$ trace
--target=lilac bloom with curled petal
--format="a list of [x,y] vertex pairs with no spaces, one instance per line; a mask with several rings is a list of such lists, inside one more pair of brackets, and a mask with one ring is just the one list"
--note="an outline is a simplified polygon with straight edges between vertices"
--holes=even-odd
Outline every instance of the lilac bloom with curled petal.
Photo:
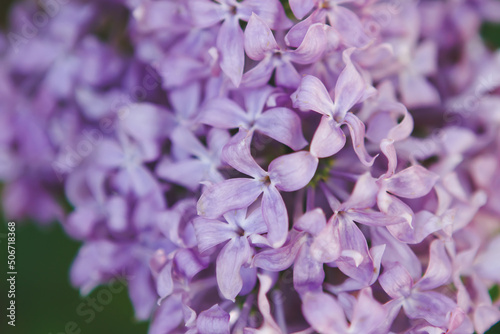
[[407,316],[412,319],[424,319],[434,326],[446,326],[446,314],[455,309],[456,303],[447,296],[431,290],[441,286],[449,282],[451,277],[452,269],[451,263],[445,250],[443,242],[435,239],[430,246],[429,264],[424,275],[415,283],[405,268],[398,263],[384,271],[378,280],[387,294],[396,300],[397,307],[403,307]]
[[223,159],[240,172],[251,176],[252,178],[241,178],[229,179],[217,184],[212,185],[207,188],[199,199],[197,207],[199,216],[214,219],[231,210],[247,208],[263,193],[261,206],[263,218],[268,228],[268,239],[273,247],[280,247],[285,242],[288,230],[288,216],[285,204],[279,191],[295,191],[305,186],[313,178],[319,160],[306,151],[301,151],[275,158],[270,164],[268,173],[264,171],[255,161],[250,153],[250,142],[251,138],[246,130],[240,129],[239,133],[233,137],[223,150]]
[[292,235],[288,243],[278,249],[271,249],[262,251],[255,256],[253,261],[253,265],[260,268],[271,271],[279,271],[287,269],[293,263],[293,282],[295,290],[301,295],[310,292],[321,291],[322,286],[325,276],[322,263],[314,258],[311,249],[311,244],[323,229],[326,224],[326,219],[322,209],[315,209],[304,213],[295,223],[294,229],[302,232]]
[[255,14],[252,14],[245,31],[245,50],[249,58],[259,62],[256,66],[243,75],[242,85],[246,87],[256,87],[261,86],[267,83],[276,69],[276,85],[289,88],[296,88],[300,83],[300,76],[292,63],[303,64],[310,64],[316,62],[322,55],[325,47],[326,37],[325,33],[326,27],[324,24],[320,24],[312,25],[308,30],[303,40],[295,51],[280,47],[276,41],[271,30],[261,18]]
[[[342,204],[329,193],[330,204],[334,213],[324,228],[312,244],[311,248],[314,258],[324,263],[335,261],[340,270],[353,279],[363,285],[371,285],[377,278],[382,254],[384,250],[384,245],[369,250],[365,237],[354,222],[370,226],[388,226],[400,223],[402,219],[396,216],[389,216],[383,213],[370,210],[376,202],[376,195],[378,191],[378,187],[374,179],[367,173],[359,178],[349,199]],[[339,245],[332,248],[332,244]]]
[[267,232],[267,227],[264,222],[260,208],[257,208],[247,216],[247,210],[243,209],[234,211],[230,211],[224,214],[225,222],[219,220],[209,219],[199,217],[194,220],[194,226],[198,242],[198,249],[202,253],[220,244],[225,243],[220,252],[217,258],[216,265],[216,275],[220,291],[225,298],[233,301],[243,288],[243,281],[240,272],[243,266],[248,266],[253,254],[253,249],[250,244],[252,240],[263,241],[257,236]]
[[[430,192],[440,177],[434,173],[429,171],[421,166],[416,165],[405,169],[389,177],[383,176],[377,181],[380,187],[377,196],[377,205],[381,211],[391,216],[398,216],[404,218],[405,222],[386,227],[399,240],[409,243],[418,243],[431,233],[439,229],[435,226],[437,222],[434,218],[430,219],[433,215],[429,212],[424,211],[420,212],[416,216],[411,208],[397,197],[410,198],[418,198],[424,196]],[[385,175],[390,175],[394,172],[392,171]]]
[[304,316],[309,323],[316,331],[327,334],[356,333],[375,333],[382,324],[384,320],[386,313],[383,307],[374,299],[370,288],[366,288],[361,290],[353,308],[350,318],[350,324],[348,324],[343,308],[339,302],[330,295],[322,292],[309,293],[304,296],[302,308]]
[[165,157],[160,161],[156,167],[156,173],[160,178],[182,185],[191,190],[196,190],[202,182],[220,182],[224,179],[218,170],[221,165],[221,154],[223,146],[227,143],[230,137],[226,130],[212,129],[207,135],[207,140],[208,148],[204,147],[200,141],[188,130],[178,126],[173,132],[171,136],[172,142],[187,153],[193,156],[175,161]]
[[268,24],[275,28],[285,28],[289,25],[289,21],[286,17],[282,6],[279,1],[273,0],[264,2],[259,0],[247,0],[240,2],[233,0],[222,0],[217,2],[213,2],[208,0],[189,0],[188,5],[190,9],[193,23],[198,26],[203,27],[208,27],[217,24],[222,21],[217,37],[216,45],[221,54],[220,67],[237,88],[240,84],[244,68],[244,39],[243,32],[239,24],[239,20],[249,20],[253,12],[260,14],[265,18]]
[[346,65],[339,77],[336,84],[334,92],[335,96],[335,102],[333,102],[327,90],[320,80],[312,76],[306,76],[302,81],[300,86],[297,91],[293,93],[291,97],[295,107],[303,111],[313,110],[323,115],[322,120],[313,138],[311,145],[311,152],[320,158],[328,157],[336,153],[344,147],[346,139],[344,133],[340,127],[343,124],[347,124],[353,140],[354,149],[361,162],[367,166],[371,166],[375,158],[370,157],[366,151],[364,144],[365,128],[364,124],[353,114],[348,112],[356,103],[361,102],[375,92],[373,87],[367,85],[349,58],[354,50],[350,49],[343,52],[343,59]]
[[[295,16],[301,19],[316,6],[316,10],[309,17],[317,17],[313,22],[306,19],[302,22],[303,24],[292,27],[292,30],[298,30],[293,32],[293,35],[299,37],[303,31],[307,29],[307,25],[312,23],[316,20],[324,24],[327,17],[330,24],[338,33],[342,40],[342,43],[347,47],[355,47],[360,48],[365,46],[370,42],[370,38],[366,33],[362,22],[357,14],[351,9],[354,7],[349,5],[355,5],[360,1],[356,0],[290,0],[290,6]],[[294,43],[294,39],[291,39],[291,43]],[[367,2],[363,0],[360,2]]]
[[440,98],[438,91],[425,77],[435,73],[437,65],[437,47],[432,41],[423,41],[416,49],[413,58],[409,62],[406,69],[399,74],[399,87],[402,97],[402,101],[408,108],[412,108],[432,106],[439,104]]
[[206,334],[230,334],[229,314],[217,305],[213,305],[210,309],[201,312],[196,321],[196,326],[199,333]]
[[300,118],[295,112],[288,108],[284,107],[277,107],[264,110],[267,101],[274,90],[268,86],[260,87],[262,88],[246,90],[241,93],[244,101],[245,110],[228,98],[216,98],[207,102],[203,108],[199,120],[203,123],[219,128],[226,129],[242,127],[247,130],[252,134],[255,131],[262,133],[296,150],[300,149],[307,145],[302,133],[302,126]]

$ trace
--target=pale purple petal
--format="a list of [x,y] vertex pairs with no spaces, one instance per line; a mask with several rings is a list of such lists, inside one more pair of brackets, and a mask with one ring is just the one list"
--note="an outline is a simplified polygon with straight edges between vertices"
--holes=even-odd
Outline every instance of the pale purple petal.
[[300,20],[301,19],[313,9],[314,5],[314,1],[310,0],[290,0],[289,3],[291,9],[296,18]]
[[196,326],[199,332],[205,334],[230,334],[229,314],[217,305],[211,306],[211,308],[200,313],[196,321]]
[[339,77],[335,86],[335,94],[334,98],[335,102],[335,111],[333,116],[338,122],[342,122],[346,114],[356,103],[361,102],[362,98],[366,96],[369,87],[365,82],[351,60],[351,55],[354,50],[353,48],[343,51],[343,60],[346,65]]
[[226,223],[216,220],[197,217],[193,223],[198,243],[198,247],[200,254],[211,248],[228,240],[237,235],[236,232],[232,226]]
[[345,145],[346,141],[346,137],[344,133],[338,124],[330,118],[324,116],[321,120],[319,125],[313,137],[310,150],[313,155],[319,158],[325,158],[333,155],[342,149]]
[[172,270],[173,262],[169,261],[163,268],[159,273],[158,277],[157,278],[157,292],[161,299],[168,297],[173,291],[174,285],[172,277]]
[[226,19],[222,24],[217,39],[217,46],[221,54],[220,67],[231,80],[234,85],[238,87],[242,78],[244,66],[244,36],[239,24],[239,20],[235,17],[231,17]]
[[386,181],[386,190],[394,195],[406,198],[416,198],[421,197],[429,193],[439,178],[439,176],[434,173],[429,171],[423,167],[419,166],[412,166],[394,175]]
[[242,127],[247,127],[250,122],[250,120],[246,112],[237,104],[233,101],[226,98],[217,98],[211,100],[204,106],[199,119],[201,123],[207,124],[217,128],[228,129]]
[[250,70],[246,72],[243,76],[242,81],[242,86],[247,87],[259,87],[264,85],[268,83],[270,79],[275,68],[275,64],[271,55],[267,57]]
[[326,224],[326,218],[324,213],[322,209],[316,207],[316,209],[308,211],[297,219],[294,224],[294,228],[300,231],[304,231],[314,236],[319,235],[321,231],[325,228]]
[[310,251],[314,259],[323,263],[328,263],[337,260],[340,256],[341,252],[340,241],[340,237],[337,229],[334,228],[334,224],[333,220],[337,218],[333,217],[331,219],[321,231],[314,239],[310,247]]
[[431,243],[430,248],[429,263],[426,271],[424,275],[414,286],[422,291],[431,290],[447,283],[450,279],[452,272],[452,266],[445,249],[443,242],[439,240],[436,240]]
[[403,307],[407,316],[412,319],[424,319],[434,326],[447,326],[446,314],[456,308],[456,304],[449,298],[442,294],[432,291],[428,292],[412,292],[411,297],[406,299],[403,303]]
[[324,52],[327,40],[326,39],[326,25],[321,23],[317,23],[310,26],[302,42],[298,48],[288,53],[292,62],[300,64],[311,64],[319,60],[323,53]]
[[337,301],[331,296],[321,292],[319,293],[309,293],[305,295],[303,299],[302,312],[308,323],[318,332],[327,334],[340,333],[347,333],[348,325],[345,318],[343,309]]
[[367,172],[360,176],[356,183],[351,195],[347,201],[342,204],[341,210],[345,210],[353,208],[361,209],[370,208],[374,206],[376,202],[376,199],[379,188],[377,184],[375,179]]
[[278,141],[290,147],[294,150],[298,150],[307,145],[307,142],[303,136],[302,131],[302,127],[300,117],[293,111],[287,108],[280,107],[270,109],[260,115],[256,121],[255,126],[257,130]]
[[223,248],[217,257],[216,270],[217,281],[221,292],[224,298],[234,301],[234,299],[242,289],[243,283],[240,273],[241,266],[249,261],[251,256],[251,250],[246,237],[236,237],[238,238],[231,239]]
[[378,280],[380,284],[386,293],[393,298],[396,299],[400,297],[405,297],[409,296],[413,285],[413,281],[410,275],[404,267],[397,262],[395,265],[389,268],[384,268],[384,272],[380,275]]
[[303,188],[310,182],[316,171],[318,164],[318,159],[310,153],[306,151],[301,151],[278,157],[271,162],[268,169],[271,182],[274,185],[279,189],[283,191],[294,191]]
[[223,181],[223,182],[208,187],[204,192],[198,201],[197,208],[198,214],[207,218],[216,218],[228,211],[245,208],[252,204],[263,191],[263,186],[261,182],[253,179],[243,179],[237,178]]
[[291,96],[294,107],[304,111],[312,110],[317,112],[326,116],[333,116],[334,104],[327,90],[322,82],[318,78],[308,75],[303,78],[299,87]]
[[268,228],[268,239],[273,248],[281,247],[286,241],[288,229],[288,213],[284,202],[279,191],[274,186],[270,186],[265,188],[262,200],[262,214]]
[[244,129],[242,129],[234,136],[233,136],[223,149],[221,159],[242,173],[252,176],[256,179],[263,179],[267,174],[257,163],[251,155],[250,148],[250,144],[252,137],[252,133]]
[[272,32],[265,22],[259,17],[253,12],[245,30],[245,51],[249,58],[258,61],[263,60],[267,53],[272,53],[279,48],[274,37]]
[[299,250],[302,246],[305,240],[304,238],[300,238],[301,235],[296,235],[291,238],[291,240],[281,247],[276,249],[268,249],[261,252],[256,255],[253,260],[253,265],[260,268],[270,271],[281,271],[286,269],[290,267],[293,263],[297,255]]
[[325,276],[322,263],[314,259],[311,255],[308,247],[304,245],[300,250],[294,264],[293,277],[294,288],[300,295],[310,292],[317,292],[322,290],[322,286]]

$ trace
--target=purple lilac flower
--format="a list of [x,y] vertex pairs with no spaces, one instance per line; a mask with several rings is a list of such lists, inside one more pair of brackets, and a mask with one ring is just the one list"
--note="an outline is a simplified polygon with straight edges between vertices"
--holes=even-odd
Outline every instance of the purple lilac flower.
[[43,28],[27,31],[25,25],[39,8],[33,1],[16,3],[10,12],[9,28],[0,32],[0,173],[4,211],[9,219],[33,219],[42,224],[58,221],[69,236],[84,242],[70,270],[72,284],[84,294],[116,278],[126,280],[137,320],[150,321],[149,333],[483,333],[500,320],[500,300],[490,293],[500,286],[499,250],[500,156],[500,51],[490,50],[479,34],[482,21],[500,22],[500,5],[493,0],[392,1],[380,0],[213,0],[116,0],[67,3]]

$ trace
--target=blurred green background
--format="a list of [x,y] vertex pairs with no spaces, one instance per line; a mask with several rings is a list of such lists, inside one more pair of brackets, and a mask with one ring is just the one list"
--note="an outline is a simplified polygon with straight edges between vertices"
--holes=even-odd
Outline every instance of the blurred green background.
[[[98,334],[105,333],[138,334],[147,332],[148,323],[139,323],[134,319],[132,306],[128,297],[127,288],[118,293],[113,293],[109,304],[102,305],[103,311],[95,313],[95,318],[87,324],[87,317],[83,317],[77,314],[77,307],[86,300],[69,283],[69,268],[79,249],[80,243],[69,239],[58,224],[53,224],[47,227],[41,227],[30,222],[17,222],[16,237],[16,265],[17,269],[16,286],[16,328],[8,327],[5,315],[8,301],[6,294],[8,288],[6,279],[7,263],[6,220],[2,219],[0,226],[0,333],[39,334],[84,334],[91,333]],[[493,48],[500,48],[500,25],[485,24],[481,32],[488,45]],[[14,0],[1,0],[0,7],[0,28],[6,29],[7,9]],[[500,333],[500,322],[490,330],[488,334]],[[90,296],[95,298],[101,289],[107,289],[102,287],[95,290]],[[67,325],[73,321],[76,325]],[[4,216],[0,210],[0,217]]]

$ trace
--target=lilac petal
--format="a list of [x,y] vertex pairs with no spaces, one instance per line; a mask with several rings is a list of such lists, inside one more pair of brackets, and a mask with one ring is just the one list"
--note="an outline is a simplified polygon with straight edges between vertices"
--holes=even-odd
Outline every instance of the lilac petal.
[[273,184],[279,189],[283,191],[294,191],[303,188],[310,182],[316,171],[318,164],[318,159],[310,153],[306,151],[297,152],[281,156],[273,160],[270,164],[268,169],[271,182]]
[[[274,283],[272,277],[270,277],[269,273],[263,273],[258,275],[260,286],[258,294],[258,304],[259,310],[263,317],[263,324],[259,331],[256,330],[255,333],[261,332],[264,333],[269,332],[274,333],[281,334],[281,331],[275,320],[272,317],[270,304],[267,295]],[[247,334],[246,330],[244,333]]]
[[411,297],[406,299],[403,303],[403,307],[407,316],[411,319],[424,319],[434,326],[447,326],[447,313],[455,309],[457,305],[449,298],[439,293],[433,291],[423,292],[416,292],[416,291],[411,293]]
[[185,150],[185,151],[198,157],[203,157],[208,155],[206,149],[203,145],[193,133],[193,132],[188,129],[184,127],[179,126],[175,128],[175,129],[171,135],[172,142],[176,144],[179,147]]
[[292,89],[296,89],[300,84],[302,76],[298,72],[295,66],[289,61],[280,61],[276,68],[276,72],[275,81],[277,86]]
[[302,311],[304,316],[309,324],[318,332],[327,334],[340,333],[346,333],[348,330],[348,325],[344,315],[343,308],[334,298],[327,294],[322,292],[316,293],[308,293],[303,297]]
[[312,10],[314,6],[314,2],[309,0],[290,0],[289,3],[291,9],[296,18],[300,20],[301,19]]
[[[391,216],[399,216],[403,218],[407,221],[407,225],[411,226],[413,219],[414,214],[410,207],[397,198],[384,191],[379,191],[377,198],[377,204],[380,210],[381,211]],[[398,229],[400,224],[393,226],[388,226],[388,229],[394,228]]]
[[285,36],[285,41],[288,46],[293,47],[299,47],[304,40],[304,38],[308,31],[310,26],[316,23],[325,23],[326,16],[325,11],[321,10],[315,10],[310,16],[294,25]]
[[172,331],[180,325],[183,319],[182,304],[181,296],[178,294],[174,294],[163,301],[160,306],[156,312],[153,320],[149,329],[149,334],[161,334],[168,333]]
[[353,46],[357,47],[361,47],[367,44],[371,39],[364,33],[365,29],[358,16],[350,10],[342,6],[335,6],[334,9],[329,10],[327,15],[328,15],[332,27],[338,31],[344,42],[348,47]]
[[197,210],[199,215],[208,218],[216,218],[229,211],[248,207],[252,203],[256,200],[263,190],[263,186],[261,182],[254,179],[243,179],[238,178],[226,180],[218,184],[215,184],[207,188],[200,198],[197,204]]
[[326,224],[326,218],[324,213],[321,208],[317,208],[307,212],[294,222],[294,226],[295,230],[304,231],[314,236],[318,236],[323,229],[325,228]]
[[304,243],[305,239],[300,237],[300,234],[292,237],[290,241],[280,248],[274,249],[268,249],[261,252],[256,255],[253,260],[253,266],[266,270],[275,272],[276,271],[282,271],[290,267],[293,263],[296,257],[299,250]]
[[309,247],[304,246],[300,250],[294,264],[293,277],[293,282],[295,290],[301,295],[302,295],[308,292],[315,292],[322,291],[322,286],[325,276],[322,263],[313,259],[309,251]]
[[240,271],[240,275],[242,279],[243,283],[242,288],[239,294],[242,295],[246,295],[253,291],[254,288],[257,280],[257,268],[253,267],[254,268],[246,267],[241,267]]
[[222,58],[220,63],[220,67],[231,80],[234,85],[238,87],[241,81],[244,67],[244,36],[239,24],[239,20],[235,17],[230,17],[223,22],[220,28],[217,38],[217,47],[221,53]]
[[244,129],[242,129],[234,136],[233,136],[223,149],[222,152],[221,158],[235,169],[256,179],[263,179],[267,174],[256,162],[251,155],[250,150],[250,144],[252,137],[252,133]]
[[403,266],[397,263],[395,265],[389,268],[384,268],[384,272],[380,275],[378,280],[380,284],[386,293],[393,298],[396,299],[400,297],[406,297],[410,295],[413,283],[413,281],[409,273]]
[[198,247],[200,254],[211,248],[228,240],[237,235],[233,227],[230,225],[217,220],[203,218],[198,216],[193,222],[194,227],[196,234],[198,242]]
[[436,43],[430,40],[428,40],[421,43],[420,44],[415,51],[413,60],[411,65],[412,69],[415,73],[426,75],[430,75],[436,73],[437,67],[438,49]]
[[331,219],[316,237],[314,238],[310,248],[310,251],[314,259],[320,262],[324,263],[328,263],[337,260],[340,256],[341,252],[340,243],[340,237],[338,233],[338,230],[334,228],[333,220],[336,219],[334,215]]
[[259,17],[254,13],[252,13],[244,33],[245,37],[245,51],[249,58],[258,61],[262,60],[267,54],[279,49],[275,39],[272,32],[265,22]]
[[365,288],[359,293],[357,302],[355,306],[349,330],[352,333],[370,333],[380,326],[385,319],[386,315],[386,312],[382,305],[375,300],[372,295],[372,290],[369,288]]
[[310,64],[314,63],[320,59],[325,49],[326,41],[326,36],[325,32],[326,28],[326,25],[322,23],[317,23],[310,26],[302,42],[298,48],[288,53],[292,62],[300,64]]
[[452,266],[450,261],[446,253],[444,245],[442,241],[438,240],[434,240],[430,246],[430,258],[428,266],[426,271],[424,275],[415,285],[419,290],[423,291],[427,290],[431,290],[447,283],[451,277],[452,271]]
[[349,129],[353,143],[354,150],[363,165],[369,167],[373,165],[374,161],[378,155],[371,157],[367,152],[365,148],[364,142],[365,132],[365,126],[358,117],[351,113],[348,113],[345,117],[345,121],[349,128]]
[[356,222],[364,225],[376,227],[377,226],[385,226],[403,223],[407,223],[405,219],[401,217],[394,216],[390,216],[384,213],[368,210],[352,209],[347,212],[348,218]]
[[172,269],[173,263],[172,261],[168,261],[167,263],[160,272],[157,278],[157,292],[161,299],[163,299],[169,296],[173,291],[174,285],[172,277]]
[[240,269],[242,265],[249,261],[252,254],[249,243],[245,237],[238,237],[230,240],[223,248],[217,257],[216,270],[217,281],[220,290],[224,298],[234,301],[235,298],[242,289],[243,283],[240,273]]
[[192,20],[195,25],[199,27],[210,27],[223,20],[226,13],[223,7],[219,4],[211,1],[199,0],[188,0],[187,2]]
[[325,158],[333,155],[342,149],[345,145],[346,139],[345,135],[340,126],[328,117],[322,117],[319,125],[313,137],[311,144],[311,154],[319,158]]
[[400,88],[402,100],[406,107],[410,108],[436,106],[440,103],[440,96],[436,88],[422,76],[420,75],[407,72],[403,72],[400,76]]
[[151,271],[146,265],[139,266],[127,280],[130,299],[131,299],[135,312],[135,317],[139,320],[145,320],[149,319],[156,304],[158,299],[158,297],[151,280]]
[[374,179],[369,172],[367,172],[360,176],[356,183],[351,195],[347,201],[342,204],[341,210],[345,210],[353,208],[360,209],[370,208],[374,206],[376,202],[376,199],[379,188]]
[[177,89],[172,90],[169,95],[169,101],[175,111],[177,117],[183,120],[187,120],[191,118],[195,115],[198,110],[200,103],[201,92],[201,88],[199,82],[195,82],[193,83]]
[[399,141],[405,139],[410,135],[414,128],[414,123],[413,118],[404,105],[397,103],[404,112],[403,120],[389,131],[388,136],[389,139],[393,139],[395,141]]
[[102,166],[109,168],[114,168],[120,166],[124,160],[124,154],[122,149],[119,144],[115,141],[111,140],[103,140],[100,144],[96,151],[96,163]]
[[200,313],[196,321],[196,326],[199,332],[199,333],[214,334],[230,334],[230,326],[229,321],[230,317],[228,313],[221,308],[216,304],[209,309],[204,311]]
[[386,181],[386,190],[394,195],[406,198],[419,198],[429,193],[439,178],[439,176],[434,173],[429,171],[423,167],[419,166],[412,166],[394,175]]
[[474,311],[474,315],[473,317],[474,323],[474,327],[479,334],[487,332],[492,326],[500,320],[500,312],[497,306],[483,305],[477,306]]
[[262,199],[262,211],[263,217],[268,228],[268,239],[272,247],[275,248],[281,247],[286,241],[288,230],[288,213],[284,202],[279,191],[273,186],[269,186],[264,189],[264,193]]
[[205,174],[207,170],[207,164],[197,159],[188,159],[177,162],[173,162],[166,160],[162,160],[156,167],[155,173],[161,178],[174,183],[179,184],[193,191],[199,187],[201,181],[205,180]]
[[262,210],[259,208],[257,208],[252,212],[244,219],[237,224],[246,231],[245,232],[249,234],[259,234],[267,232],[267,227],[265,223],[262,214]]
[[241,12],[248,13],[248,17],[253,12],[259,16],[271,29],[276,30],[281,30],[290,28],[292,23],[286,16],[283,6],[279,0],[245,0],[240,8]]
[[304,111],[312,110],[324,115],[331,117],[334,109],[334,104],[327,90],[321,81],[316,77],[308,75],[303,78],[299,87],[291,96],[294,107]]
[[302,131],[302,127],[300,117],[293,111],[287,108],[281,107],[269,109],[258,117],[255,124],[256,129],[266,135],[290,147],[294,150],[298,150],[307,145],[307,142],[303,136]]
[[265,86],[254,89],[245,90],[244,94],[244,102],[245,108],[247,112],[250,116],[252,120],[258,119],[261,115],[270,97],[276,88],[266,85]]
[[246,72],[243,76],[242,81],[242,85],[245,87],[260,87],[268,83],[270,79],[275,68],[275,64],[271,55],[269,55],[252,69]]
[[236,103],[226,98],[217,98],[209,101],[204,107],[201,113],[199,120],[202,123],[210,125],[216,128],[227,129],[242,127],[245,127],[251,122],[246,112]]
[[388,178],[394,175],[397,165],[397,158],[396,151],[394,145],[394,141],[391,139],[384,139],[380,144],[380,148],[383,154],[384,154],[388,161],[388,166],[386,174],[383,177]]
[[344,51],[342,56],[343,60],[346,65],[339,77],[335,86],[335,113],[333,115],[338,122],[342,122],[346,114],[356,103],[360,102],[365,95],[368,89],[368,87],[358,71],[351,61],[351,55],[355,49],[350,48]]
[[191,249],[182,248],[176,251],[174,260],[178,272],[189,280],[191,280],[194,276],[207,267],[207,261],[205,261],[197,255],[197,252]]
[[386,250],[382,259],[382,263],[384,267],[391,267],[397,263],[404,266],[413,279],[415,281],[421,278],[422,273],[421,266],[419,259],[408,245],[395,239],[385,228],[374,228],[370,230],[371,234],[372,245],[386,245]]
[[118,232],[124,232],[127,227],[127,204],[124,198],[117,196],[112,196],[106,204],[108,212],[108,223],[111,230]]

